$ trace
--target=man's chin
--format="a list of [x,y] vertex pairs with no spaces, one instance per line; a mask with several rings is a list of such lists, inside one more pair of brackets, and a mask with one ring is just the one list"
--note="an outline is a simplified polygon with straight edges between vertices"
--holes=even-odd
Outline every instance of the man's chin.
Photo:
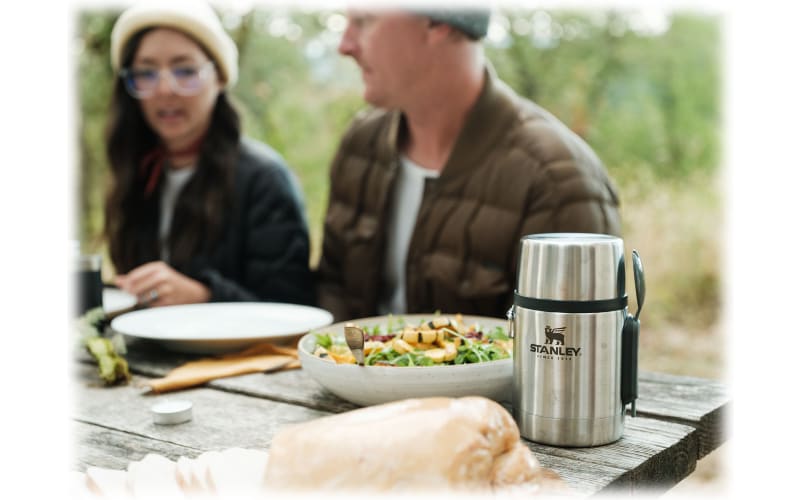
[[387,109],[390,107],[387,99],[383,96],[374,92],[372,92],[368,89],[365,89],[363,93],[363,99],[369,104],[374,107]]

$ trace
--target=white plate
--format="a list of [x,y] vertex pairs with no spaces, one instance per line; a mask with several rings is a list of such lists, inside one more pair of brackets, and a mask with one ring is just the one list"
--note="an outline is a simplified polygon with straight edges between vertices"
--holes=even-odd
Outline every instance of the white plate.
[[[512,358],[475,364],[410,367],[363,366],[332,363],[312,355],[318,333],[329,333],[333,336],[343,337],[345,323],[353,323],[360,326],[386,325],[388,319],[385,315],[339,323],[313,331],[302,337],[298,345],[298,351],[303,370],[324,387],[341,398],[363,406],[378,404],[403,399],[436,396],[459,397],[473,395],[483,396],[498,401],[510,401],[511,396],[513,363]],[[479,323],[486,331],[500,325],[507,332],[508,322],[502,319],[464,315],[463,319],[465,324]],[[430,320],[434,315],[407,314],[402,316],[408,323],[417,324],[422,320]],[[441,314],[446,317],[455,314]]]
[[195,353],[218,353],[234,351],[260,341],[282,342],[317,328],[330,324],[333,319],[329,312],[318,308],[294,304],[247,302],[231,302],[227,303],[210,303],[157,307],[124,314],[111,321],[111,328],[128,336],[154,340],[172,351]]
[[136,296],[117,288],[105,287],[103,291],[102,299],[104,312],[109,313],[130,307],[136,304]]

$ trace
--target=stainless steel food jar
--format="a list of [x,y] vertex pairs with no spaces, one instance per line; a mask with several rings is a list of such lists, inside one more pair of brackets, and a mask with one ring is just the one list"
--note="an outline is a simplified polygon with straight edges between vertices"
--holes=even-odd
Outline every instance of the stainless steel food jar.
[[522,436],[536,442],[559,446],[595,446],[612,442],[622,437],[625,411],[621,395],[623,325],[627,313],[623,241],[616,236],[582,233],[530,234],[521,240],[515,298],[509,317],[514,350],[513,412]]

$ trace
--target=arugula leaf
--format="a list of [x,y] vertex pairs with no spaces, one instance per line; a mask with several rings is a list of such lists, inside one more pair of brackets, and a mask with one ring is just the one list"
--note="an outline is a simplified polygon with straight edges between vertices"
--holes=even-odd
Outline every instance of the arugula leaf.
[[380,361],[381,362],[386,362],[391,363],[400,355],[393,348],[378,351],[374,351],[367,355],[365,359],[365,365],[373,365]]
[[315,334],[316,340],[316,344],[326,349],[330,349],[333,343],[331,336],[327,332],[322,334]]
[[393,363],[397,366],[431,366],[435,364],[433,360],[421,353],[413,352],[408,352],[401,355],[396,358]]
[[485,337],[491,340],[509,340],[508,336],[503,328],[498,326],[491,332]]
[[461,345],[457,350],[458,354],[454,360],[454,364],[474,363],[504,359],[510,357],[509,353],[500,347],[491,343],[482,343],[472,342],[474,343]]
[[431,358],[425,355],[419,355],[417,359],[417,365],[422,366],[432,366],[436,364]]
[[400,354],[392,348],[384,350],[370,353],[365,359],[365,364],[371,366],[381,362],[397,366],[405,367],[412,366],[432,366],[436,364],[433,360],[422,352],[409,352]]

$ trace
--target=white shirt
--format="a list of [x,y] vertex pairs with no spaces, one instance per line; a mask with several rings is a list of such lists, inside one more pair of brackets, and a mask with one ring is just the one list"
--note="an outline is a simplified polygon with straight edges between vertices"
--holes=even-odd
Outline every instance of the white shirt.
[[174,210],[177,199],[182,189],[191,178],[195,171],[195,167],[185,167],[178,169],[167,168],[164,188],[161,195],[160,206],[160,214],[159,237],[161,244],[161,259],[167,263],[169,258],[168,237],[169,237]]
[[440,172],[424,168],[414,163],[405,156],[401,156],[399,169],[389,210],[387,233],[387,243],[383,271],[384,292],[378,303],[378,314],[401,314],[406,312],[406,262],[409,244],[415,225],[424,190],[426,178],[437,178]]

